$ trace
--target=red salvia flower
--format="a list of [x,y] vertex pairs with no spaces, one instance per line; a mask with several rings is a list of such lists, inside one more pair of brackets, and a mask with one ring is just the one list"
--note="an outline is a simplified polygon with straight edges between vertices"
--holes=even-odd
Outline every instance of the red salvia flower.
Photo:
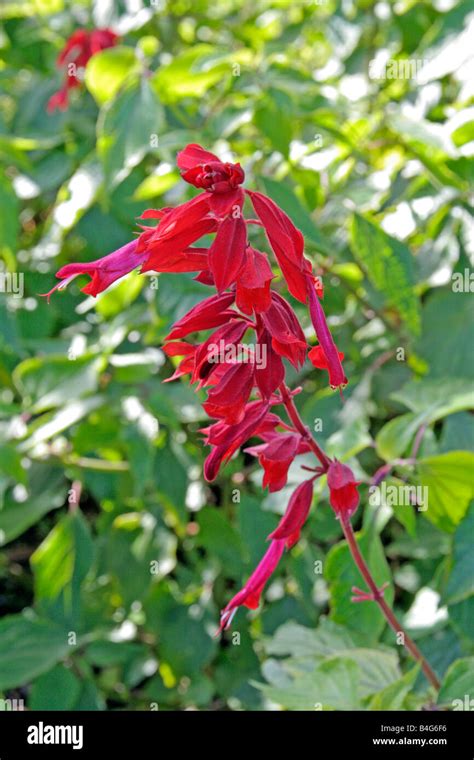
[[275,492],[280,490],[286,485],[288,476],[288,471],[296,456],[309,450],[308,444],[303,440],[301,435],[297,433],[272,433],[267,442],[246,449],[247,452],[259,458],[259,462],[264,470],[263,487],[269,487],[269,492]]
[[74,263],[66,265],[59,270],[55,276],[62,281],[45,294],[48,299],[54,291],[65,288],[74,278],[81,274],[87,274],[92,278],[90,283],[81,290],[85,293],[94,297],[106,289],[114,282],[141,265],[146,257],[144,253],[138,252],[138,238],[104,257],[94,261],[83,263]]
[[269,535],[269,539],[278,540],[284,540],[289,550],[299,539],[301,530],[306,520],[310,510],[313,496],[313,478],[303,482],[296,488],[291,497],[284,515],[276,529]]
[[320,345],[318,351],[313,353],[311,359],[314,365],[328,370],[329,374],[329,381],[332,388],[342,388],[346,386],[348,382],[341,364],[341,360],[344,355],[338,351],[326,322],[325,315],[314,286],[312,279],[308,277],[307,281],[308,285],[310,316]]
[[267,582],[277,566],[284,551],[285,545],[285,539],[281,540],[273,540],[264,556],[242,589],[230,601],[221,613],[221,618],[220,631],[229,628],[233,617],[238,607],[242,605],[250,609],[256,609],[260,602],[260,597]]
[[79,70],[84,68],[92,56],[100,51],[117,45],[118,36],[111,30],[107,28],[89,31],[81,29],[74,32],[68,39],[57,59],[58,68],[66,68],[66,74],[63,86],[49,98],[46,110],[50,113],[57,109],[66,111],[69,101],[69,90],[81,86],[81,81],[78,76]]
[[[249,223],[262,226],[291,294],[301,303],[308,304],[318,343],[309,353],[312,365],[328,371],[330,385],[341,388],[347,381],[340,362],[344,355],[337,350],[328,328],[320,301],[323,296],[321,279],[313,274],[311,263],[305,258],[303,236],[280,206],[260,192],[242,190],[245,173],[239,164],[226,162],[193,143],[178,154],[177,162],[184,179],[202,192],[175,208],[149,209],[140,218],[153,224],[143,227],[138,239],[100,260],[82,264],[68,264],[56,274],[62,282],[52,290],[62,287],[80,273],[90,274],[92,281],[84,290],[94,296],[124,274],[141,265],[141,272],[196,272],[196,280],[218,291],[193,307],[172,326],[163,349],[167,357],[180,359],[169,381],[188,375],[198,391],[206,388],[207,397],[202,407],[215,422],[202,430],[210,450],[204,465],[204,477],[212,483],[223,465],[252,437],[262,442],[245,450],[258,458],[264,471],[263,486],[274,492],[286,486],[289,468],[297,456],[316,449],[321,466],[312,478],[297,487],[277,528],[270,536],[271,546],[241,591],[225,606],[220,629],[229,627],[234,611],[241,605],[256,609],[263,589],[283,553],[297,541],[311,506],[314,479],[327,472],[331,504],[339,516],[349,517],[358,505],[357,484],[349,467],[330,461],[290,413],[290,425],[271,410],[277,405],[290,402],[293,394],[285,386],[285,361],[289,361],[297,371],[303,366],[308,354],[308,342],[292,305],[272,287],[273,274],[267,254],[250,246],[247,233]],[[246,192],[259,219],[245,219],[243,212]],[[209,331],[199,342],[189,342],[189,335]],[[206,235],[215,235],[208,248],[198,242]],[[247,333],[251,336],[249,344],[241,343]]]
[[352,470],[347,466],[336,460],[329,465],[327,476],[327,480],[330,493],[330,503],[334,510],[337,516],[343,520],[350,518],[357,508],[359,503],[359,494],[357,488],[359,481],[356,481]]

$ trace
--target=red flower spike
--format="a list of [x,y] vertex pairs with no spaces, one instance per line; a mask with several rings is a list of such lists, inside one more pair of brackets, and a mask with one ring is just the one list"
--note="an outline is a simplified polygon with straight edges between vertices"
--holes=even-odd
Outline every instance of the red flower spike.
[[361,483],[355,480],[352,470],[347,466],[336,460],[329,465],[327,473],[327,480],[330,493],[330,503],[338,517],[344,520],[349,519],[356,510],[359,503],[359,494],[356,487]]
[[52,293],[58,289],[63,289],[76,277],[81,274],[88,274],[93,280],[81,290],[88,295],[96,296],[107,288],[114,282],[141,265],[146,257],[146,254],[137,252],[138,240],[134,240],[115,251],[100,259],[89,262],[67,264],[57,272],[56,277],[63,280],[44,295],[49,299]]
[[296,488],[291,497],[284,515],[276,529],[269,535],[268,539],[272,539],[285,540],[287,548],[290,549],[299,539],[301,530],[307,518],[312,503],[313,493],[313,478],[302,483]]
[[[221,628],[227,628],[238,605],[257,608],[263,588],[285,549],[296,543],[311,506],[314,479],[327,472],[331,506],[346,521],[358,506],[357,484],[349,467],[329,460],[319,446],[302,435],[303,425],[290,400],[299,390],[286,392],[284,358],[298,370],[306,360],[308,344],[292,305],[270,287],[274,276],[266,255],[247,244],[247,223],[262,226],[293,297],[308,304],[319,344],[308,353],[314,366],[328,370],[330,385],[340,387],[347,382],[341,363],[343,357],[334,344],[319,299],[323,297],[322,280],[313,274],[311,262],[305,258],[303,236],[279,205],[259,192],[247,191],[258,219],[244,219],[244,172],[238,163],[226,163],[200,146],[192,143],[177,155],[183,178],[203,192],[175,208],[147,209],[140,218],[156,222],[152,226],[141,225],[140,238],[97,262],[67,265],[58,274],[62,287],[78,273],[89,273],[93,280],[85,290],[96,293],[141,263],[141,272],[196,272],[195,280],[217,289],[217,294],[203,300],[174,324],[163,349],[168,357],[182,357],[169,382],[187,374],[198,389],[209,389],[203,410],[217,421],[202,430],[210,450],[203,469],[207,482],[215,480],[221,468],[252,436],[263,442],[245,450],[258,457],[264,471],[263,485],[273,492],[285,487],[294,457],[313,449],[322,466],[310,469],[311,479],[297,487],[277,528],[269,537],[273,542],[242,590],[229,602],[222,614]],[[283,422],[271,409],[284,403],[292,424]],[[195,345],[181,339],[204,330],[212,333]],[[65,105],[68,88],[76,85],[71,77],[64,92],[56,94],[58,105]],[[255,345],[240,343],[248,329],[255,331]],[[209,248],[198,245],[203,236],[216,233]]]
[[[58,69],[74,64],[76,70],[84,68],[92,56],[105,49],[115,46],[118,40],[118,36],[108,28],[89,31],[85,30],[78,30],[73,33],[66,42],[64,47],[57,59]],[[63,87],[49,98],[46,110],[50,113],[57,109],[65,111],[68,106],[68,96],[69,90],[80,86],[81,82],[76,73],[67,71]]]
[[208,258],[209,262],[209,268],[213,274],[215,285],[219,293],[226,289],[235,282],[236,278],[244,263],[246,246],[247,230],[243,220],[240,216],[236,218],[228,217],[220,222],[215,238],[209,250]]
[[233,617],[238,607],[242,605],[250,609],[256,609],[259,605],[261,595],[267,582],[276,568],[284,551],[285,545],[285,540],[273,540],[264,556],[241,590],[234,596],[221,613],[221,621],[219,631],[226,630],[230,627]]
[[343,355],[338,351],[328,327],[323,309],[317,296],[312,281],[308,277],[309,305],[311,318],[320,346],[316,347],[321,351],[313,352],[311,360],[314,364],[313,358],[319,361],[323,368],[328,370],[330,386],[334,389],[346,386],[348,382],[343,370],[341,362]]

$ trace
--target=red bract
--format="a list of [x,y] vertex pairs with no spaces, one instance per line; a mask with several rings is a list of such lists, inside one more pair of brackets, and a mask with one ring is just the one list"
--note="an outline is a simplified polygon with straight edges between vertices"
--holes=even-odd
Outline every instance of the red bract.
[[[64,283],[81,272],[94,277],[85,292],[98,293],[127,271],[141,265],[141,272],[195,272],[197,281],[217,291],[193,307],[172,326],[163,350],[171,360],[180,359],[169,381],[188,375],[197,390],[208,392],[202,407],[215,422],[204,429],[206,445],[212,447],[204,465],[204,477],[212,483],[223,465],[254,436],[259,442],[245,450],[258,458],[264,470],[263,486],[274,492],[286,486],[289,469],[297,456],[313,450],[320,464],[312,478],[298,486],[278,527],[271,535],[272,542],[260,565],[223,612],[222,627],[227,627],[239,604],[255,609],[266,581],[277,565],[286,545],[289,549],[297,539],[311,506],[314,479],[328,471],[332,506],[339,514],[350,515],[358,504],[357,485],[348,467],[331,461],[311,438],[293,404],[293,394],[285,385],[285,360],[298,371],[307,359],[308,343],[293,306],[271,286],[274,275],[267,254],[250,246],[247,233],[250,223],[263,228],[292,296],[308,306],[319,344],[308,353],[315,367],[328,370],[330,385],[341,388],[347,381],[341,366],[343,355],[338,352],[328,328],[320,301],[323,295],[320,279],[313,274],[311,262],[305,258],[303,236],[279,205],[258,191],[246,191],[259,219],[244,218],[244,172],[239,164],[226,162],[194,143],[179,152],[177,161],[183,178],[202,192],[174,208],[149,209],[140,216],[152,225],[142,227],[139,239],[99,261],[82,264],[69,264],[57,273]],[[275,406],[284,404],[290,425],[273,412]],[[213,234],[213,241],[204,248],[202,238]],[[202,331],[210,331],[199,340],[194,336]],[[242,343],[248,333],[250,343]]]
[[57,59],[58,68],[67,68],[63,86],[59,91],[52,95],[47,104],[47,111],[52,112],[56,109],[67,110],[69,100],[68,96],[69,90],[81,86],[81,81],[78,76],[79,70],[84,68],[92,56],[100,51],[115,46],[119,37],[111,30],[107,28],[89,31],[85,30],[76,30],[68,39]]
[[359,503],[359,495],[357,488],[359,481],[356,481],[352,470],[347,466],[336,460],[329,465],[327,476],[327,480],[330,493],[330,503],[338,517],[344,520],[349,519],[356,510]]

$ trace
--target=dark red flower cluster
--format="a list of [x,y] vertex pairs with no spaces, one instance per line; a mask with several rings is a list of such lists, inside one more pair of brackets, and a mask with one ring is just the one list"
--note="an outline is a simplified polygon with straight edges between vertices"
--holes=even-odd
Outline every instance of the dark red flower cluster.
[[[258,458],[264,470],[263,486],[277,492],[287,484],[288,470],[296,457],[311,450],[310,434],[289,409],[294,394],[286,389],[284,359],[298,369],[305,363],[309,346],[292,305],[271,286],[274,276],[267,254],[250,246],[247,235],[249,224],[261,224],[292,296],[308,306],[319,344],[308,353],[315,366],[327,370],[331,387],[342,388],[347,382],[339,354],[328,328],[321,302],[320,279],[313,274],[311,262],[304,256],[304,238],[284,211],[269,198],[259,192],[243,190],[244,172],[239,164],[225,163],[194,143],[177,155],[183,178],[204,192],[175,208],[146,211],[141,218],[157,220],[157,226],[145,227],[138,238],[105,257],[85,264],[68,264],[56,274],[61,281],[50,293],[65,286],[80,273],[92,277],[84,291],[95,296],[119,278],[141,265],[141,272],[197,272],[196,279],[218,291],[194,307],[173,326],[163,350],[170,357],[182,357],[170,380],[189,374],[190,382],[207,391],[204,410],[215,421],[202,431],[210,451],[203,470],[207,481],[214,481],[221,467],[252,437],[262,441],[246,450]],[[327,472],[331,504],[339,518],[347,520],[358,505],[357,483],[349,467],[320,454],[321,467],[295,489],[277,529],[269,536],[270,548],[244,587],[223,610],[221,628],[227,628],[238,606],[256,607],[265,584],[286,548],[290,548],[298,539],[311,506],[314,479]],[[258,219],[245,219],[243,209],[246,195],[250,200]],[[286,424],[273,410],[282,403],[287,409],[292,424]],[[209,248],[199,247],[198,241],[210,232],[215,235]],[[189,335],[211,330],[203,342],[190,342]]]
[[65,77],[63,86],[49,98],[46,110],[50,113],[57,109],[66,111],[69,101],[69,91],[81,85],[81,80],[79,76],[80,70],[84,69],[90,58],[95,54],[105,49],[112,47],[117,44],[118,37],[111,29],[105,28],[88,31],[83,29],[77,30],[68,38],[64,47],[57,58],[57,67],[65,70]]

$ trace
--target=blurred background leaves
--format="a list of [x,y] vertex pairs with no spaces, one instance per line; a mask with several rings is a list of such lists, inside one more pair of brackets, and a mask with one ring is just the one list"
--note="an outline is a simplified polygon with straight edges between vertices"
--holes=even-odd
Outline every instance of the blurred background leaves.
[[[0,697],[25,699],[31,709],[418,709],[432,699],[447,708],[474,691],[473,428],[472,220],[469,203],[474,139],[472,5],[468,2],[410,2],[257,0],[253,2],[82,0],[4,0],[0,9],[0,253],[2,264],[0,360]],[[211,488],[202,481],[203,447],[197,430],[205,423],[198,396],[184,384],[161,385],[173,368],[159,348],[171,324],[207,294],[206,287],[183,275],[131,276],[95,300],[80,293],[81,280],[47,302],[38,296],[53,287],[55,270],[67,262],[96,259],[132,239],[144,208],[174,205],[193,195],[175,169],[175,153],[191,140],[243,164],[249,187],[258,187],[279,202],[305,234],[307,253],[324,276],[326,309],[350,377],[344,407],[315,370],[288,371],[291,384],[304,386],[298,401],[304,419],[332,454],[351,462],[362,482],[362,505],[356,527],[377,582],[391,581],[388,597],[444,683],[436,698],[372,606],[350,604],[350,586],[359,582],[321,483],[303,538],[283,560],[258,613],[239,612],[232,634],[214,639],[219,610],[249,574],[286,504],[291,488],[267,496],[249,457],[240,453]],[[47,99],[61,85],[55,57],[75,28],[108,25],[121,36],[120,45],[92,57],[68,111],[46,114]],[[368,498],[370,478],[385,463],[393,469],[389,484],[429,486],[429,509]],[[420,428],[423,432],[416,467],[410,459]],[[290,472],[290,487],[304,477],[298,466]],[[261,231],[253,229],[253,243],[265,246]],[[416,77],[402,74],[414,64]]]

